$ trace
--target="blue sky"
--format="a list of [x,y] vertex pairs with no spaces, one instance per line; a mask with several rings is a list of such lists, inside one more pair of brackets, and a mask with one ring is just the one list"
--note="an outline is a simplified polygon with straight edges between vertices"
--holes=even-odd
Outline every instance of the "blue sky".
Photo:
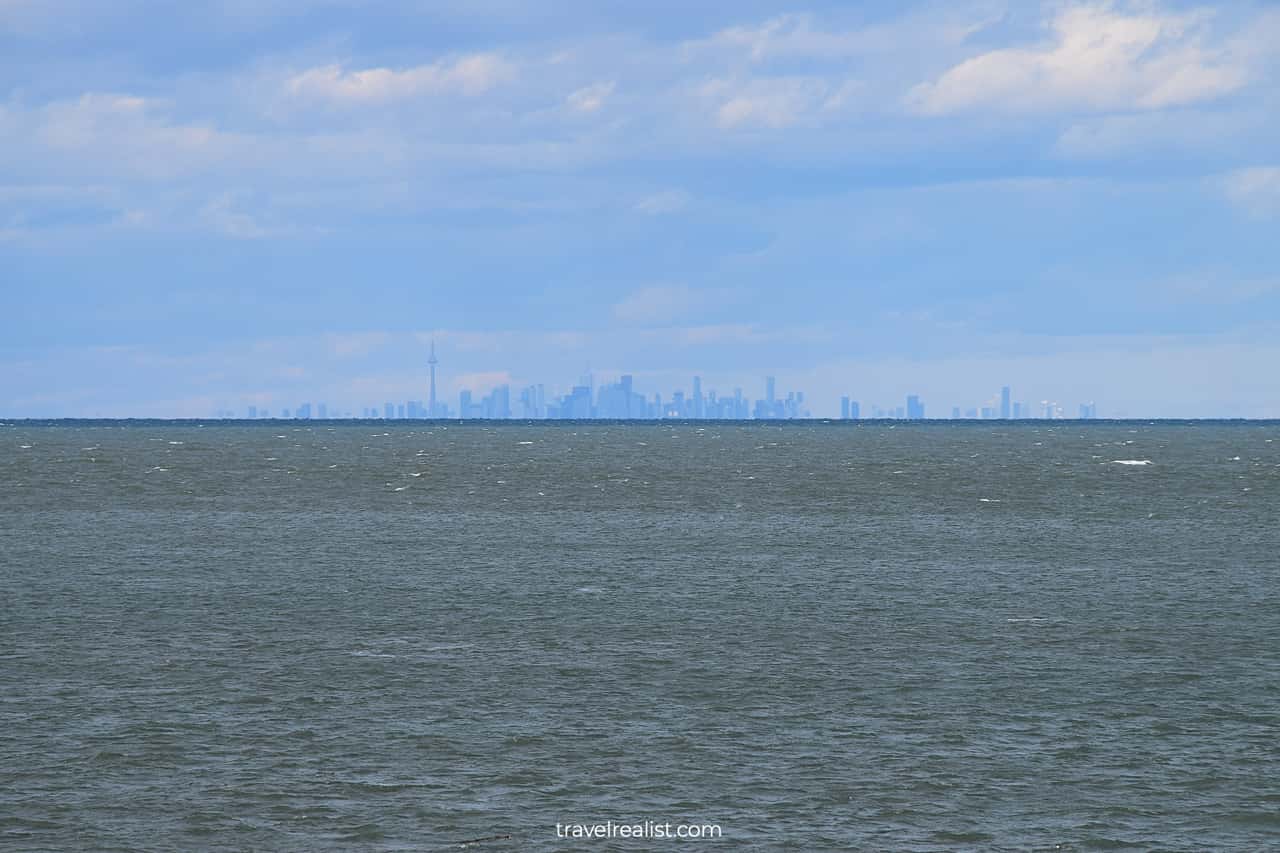
[[538,381],[563,391],[589,368],[599,380],[630,372],[641,390],[668,393],[699,372],[705,386],[760,395],[765,373],[809,394],[815,415],[836,414],[840,394],[886,407],[919,392],[934,415],[982,404],[1009,383],[1017,400],[1096,401],[1101,415],[1280,417],[1280,8],[1273,3],[1073,2],[820,3],[731,2],[220,0],[190,5],[156,0],[0,0],[0,416],[207,416],[218,410],[325,400],[338,410],[424,396],[426,342],[437,340],[443,393]]

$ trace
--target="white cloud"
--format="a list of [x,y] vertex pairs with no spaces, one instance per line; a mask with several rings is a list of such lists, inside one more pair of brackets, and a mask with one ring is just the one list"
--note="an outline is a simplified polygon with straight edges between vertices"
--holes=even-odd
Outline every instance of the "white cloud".
[[269,232],[264,228],[249,214],[237,208],[236,199],[231,193],[223,193],[210,201],[201,209],[201,218],[204,223],[224,235],[241,239],[258,239],[268,236]]
[[693,311],[697,304],[696,294],[686,286],[672,286],[664,285],[645,288],[632,293],[613,307],[614,317],[625,322],[637,323],[666,322]]
[[128,134],[140,142],[153,143],[186,150],[207,147],[216,135],[210,126],[172,124],[156,116],[157,103],[141,97],[118,94],[86,93],[77,100],[57,102],[44,108],[41,133],[44,143],[57,148],[77,148],[90,146],[100,141],[104,134],[113,133]]
[[1206,14],[1160,14],[1151,6],[1145,11],[1126,14],[1108,3],[1064,7],[1049,21],[1049,42],[1030,48],[1005,48],[984,53],[952,67],[935,82],[918,85],[908,95],[908,106],[921,113],[935,115],[983,109],[1017,112],[1032,112],[1061,109],[1096,110],[1151,110],[1209,100],[1237,90],[1247,82],[1247,70],[1224,50],[1205,46]]
[[1062,131],[1054,146],[1055,153],[1063,157],[1083,159],[1107,158],[1125,154],[1143,156],[1155,151],[1184,151],[1213,146],[1238,129],[1238,118],[1226,121],[1220,116],[1207,116],[1178,111],[1174,112],[1151,112],[1093,116],[1075,122]]
[[782,14],[757,25],[739,25],[720,30],[708,38],[685,43],[686,53],[710,53],[742,56],[753,63],[794,60],[838,63],[880,54],[896,55],[923,45],[955,44],[999,20],[1000,15],[991,15],[990,4],[956,4],[956,8],[927,6],[923,11],[907,11],[903,16],[861,28],[844,30],[823,28],[812,14]]
[[754,324],[743,323],[694,326],[678,326],[652,330],[647,334],[657,342],[678,346],[695,347],[737,345],[756,345],[769,343],[784,339],[786,332],[765,330]]
[[60,160],[65,169],[91,171],[97,180],[108,174],[123,174],[152,179],[165,179],[222,162],[237,151],[245,154],[251,149],[241,137],[223,132],[208,124],[174,122],[164,115],[166,103],[125,94],[87,93],[77,99],[54,102],[20,117],[24,133],[33,146],[32,161],[37,162],[53,151],[76,156]]
[[744,50],[753,62],[780,57],[841,58],[854,54],[868,45],[867,37],[857,32],[829,32],[814,28],[812,16],[805,14],[786,14],[771,19],[758,26],[736,26],[721,31],[706,42],[710,45],[723,46]]
[[849,90],[849,84],[836,85],[820,77],[773,77],[740,81],[714,78],[700,87],[699,94],[715,103],[714,114],[717,125],[723,129],[758,127],[780,129],[810,121],[824,111],[837,110],[844,106]]
[[678,324],[689,320],[693,315],[704,313],[716,304],[728,301],[732,295],[721,289],[702,289],[696,290],[684,285],[655,285],[632,292],[613,307],[614,317],[622,322],[641,325]]
[[353,358],[365,356],[387,345],[392,336],[386,332],[357,332],[353,333],[330,333],[324,337],[330,354],[337,358]]
[[446,94],[479,95],[513,78],[516,69],[511,62],[494,53],[478,53],[401,70],[382,67],[347,71],[340,64],[312,68],[290,77],[286,82],[286,90],[292,95],[349,103],[372,103],[398,100],[425,95]]
[[1222,187],[1229,200],[1256,215],[1267,215],[1280,213],[1280,166],[1262,166],[1243,169],[1232,172],[1222,179]]
[[635,209],[640,212],[651,215],[660,215],[678,212],[686,207],[691,200],[690,194],[680,189],[669,189],[652,194],[641,199],[635,204]]
[[593,113],[600,109],[615,89],[614,81],[607,81],[590,85],[572,92],[567,98],[567,103],[574,111],[582,113]]

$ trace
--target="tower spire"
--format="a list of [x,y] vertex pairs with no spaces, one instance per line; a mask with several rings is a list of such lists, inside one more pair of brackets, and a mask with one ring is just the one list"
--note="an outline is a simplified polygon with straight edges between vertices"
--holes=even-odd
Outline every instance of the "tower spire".
[[428,410],[428,417],[434,418],[438,417],[436,397],[436,368],[438,361],[435,351],[434,339],[431,339],[430,352],[428,363],[430,370],[430,380]]

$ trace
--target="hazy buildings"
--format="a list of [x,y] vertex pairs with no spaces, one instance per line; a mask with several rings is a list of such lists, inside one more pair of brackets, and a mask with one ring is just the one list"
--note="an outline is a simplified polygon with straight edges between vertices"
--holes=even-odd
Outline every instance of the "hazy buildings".
[[429,417],[438,417],[436,393],[436,370],[438,362],[435,351],[434,341],[432,339],[428,361],[430,374],[429,385],[428,408],[427,413]]
[[[602,419],[635,420],[646,419],[785,420],[811,418],[804,391],[793,390],[780,397],[775,376],[764,377],[762,398],[751,401],[739,386],[723,396],[714,388],[705,388],[701,375],[690,376],[690,392],[678,388],[666,398],[656,392],[649,397],[638,391],[632,374],[623,374],[617,381],[598,384],[589,372],[568,393],[558,397],[549,396],[543,384],[526,385],[514,395],[509,384],[498,385],[479,398],[472,389],[460,389],[456,414],[437,397],[437,357],[433,341],[427,359],[429,374],[427,400],[388,401],[381,405],[382,419],[416,419],[457,417],[461,419]],[[986,419],[1063,418],[1062,405],[1042,400],[1038,410],[1024,402],[1013,402],[1010,386],[1005,385],[983,405],[967,408],[956,405],[951,408],[952,419]],[[871,418],[926,420],[926,407],[919,394],[906,395],[906,405],[883,408],[869,403]],[[861,405],[849,395],[839,397],[839,415],[842,420],[861,419]],[[1096,406],[1092,401],[1078,405],[1080,419],[1096,419]],[[293,418],[308,419],[312,414],[312,403],[302,403],[293,411]],[[269,417],[265,410],[255,405],[248,406],[249,418]],[[320,401],[314,409],[321,420],[329,416],[328,405]],[[362,409],[363,418],[380,418],[378,406]],[[281,417],[290,418],[290,410],[283,408]]]

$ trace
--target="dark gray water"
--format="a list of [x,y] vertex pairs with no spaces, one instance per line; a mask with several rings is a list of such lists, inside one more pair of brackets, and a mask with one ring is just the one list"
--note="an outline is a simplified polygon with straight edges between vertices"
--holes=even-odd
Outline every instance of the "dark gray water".
[[[1280,838],[1280,424],[465,425],[278,423],[0,426],[0,846],[34,850],[443,849],[481,836],[475,850],[648,849],[940,850],[1278,849]],[[721,841],[565,842],[556,823],[719,824]]]

